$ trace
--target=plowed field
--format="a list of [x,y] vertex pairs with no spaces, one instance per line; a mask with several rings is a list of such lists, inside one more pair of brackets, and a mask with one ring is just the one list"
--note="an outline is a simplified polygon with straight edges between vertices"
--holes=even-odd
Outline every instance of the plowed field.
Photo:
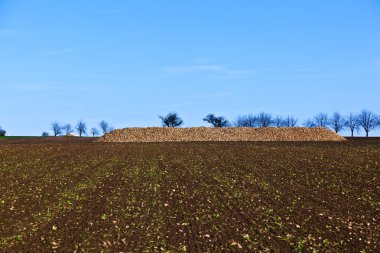
[[40,142],[28,143],[0,143],[0,252],[81,252],[85,251],[126,252],[252,252],[256,251],[289,252],[321,251],[342,252],[380,252],[380,142],[310,143],[132,143],[50,142]]

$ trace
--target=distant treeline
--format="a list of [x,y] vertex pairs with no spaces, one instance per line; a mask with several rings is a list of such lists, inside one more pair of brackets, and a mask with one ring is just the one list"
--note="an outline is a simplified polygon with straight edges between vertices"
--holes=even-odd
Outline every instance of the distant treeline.
[[[111,126],[105,121],[104,120],[99,123],[99,129],[96,127],[91,128],[89,133],[88,133],[87,123],[80,119],[74,127],[70,124],[60,124],[60,123],[56,121],[51,124],[51,130],[53,131],[53,135],[56,136],[63,136],[63,135],[67,136],[74,135],[75,131],[81,137],[90,133],[93,137],[103,134],[103,135],[115,129]],[[46,137],[50,135],[48,132],[44,132],[43,131],[42,136]]]
[[[340,113],[336,112],[330,116],[325,113],[320,113],[302,123],[302,126],[312,128],[314,127],[329,128],[338,133],[344,130],[350,130],[352,138],[354,136],[354,132],[363,129],[367,137],[371,131],[380,127],[380,116],[368,110],[363,110],[357,114],[352,113],[344,116]],[[228,121],[224,116],[217,116],[214,114],[209,114],[202,120],[210,124],[214,127],[294,127],[298,127],[298,119],[290,115],[285,117],[279,116],[273,116],[268,113],[262,112],[257,114],[250,114],[239,116],[232,122]],[[175,111],[164,116],[160,116],[160,118],[164,127],[180,127],[184,122]]]
[[[347,115],[343,115],[337,112],[331,115],[324,113],[320,113],[300,124],[298,119],[290,115],[285,117],[281,116],[274,116],[269,113],[263,112],[256,114],[249,114],[238,116],[235,120],[230,122],[223,116],[217,116],[214,114],[208,114],[202,119],[214,127],[254,127],[258,128],[267,127],[292,127],[303,126],[311,128],[316,127],[329,128],[338,133],[346,130],[350,131],[352,138],[355,132],[359,132],[363,130],[368,138],[370,132],[380,127],[380,115],[374,113],[368,110],[362,110],[359,114],[351,113]],[[76,133],[81,137],[89,134],[93,136],[103,135],[113,130],[113,127],[103,120],[98,124],[98,127],[93,127],[88,132],[87,123],[80,119],[75,126],[68,124],[61,124],[58,122],[52,122],[51,127],[54,136],[73,135]],[[163,127],[179,127],[185,123],[175,111],[164,116],[159,116]],[[7,132],[0,127],[0,136],[5,136]],[[49,132],[43,132],[41,136],[50,136]]]

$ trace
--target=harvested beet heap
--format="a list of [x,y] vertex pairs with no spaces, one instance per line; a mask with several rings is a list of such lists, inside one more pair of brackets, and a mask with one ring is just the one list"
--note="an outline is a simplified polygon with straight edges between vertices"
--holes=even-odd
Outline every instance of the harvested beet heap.
[[322,128],[306,128],[302,127],[286,128],[250,128],[246,127],[238,128],[234,127],[226,128],[213,128],[205,127],[183,128],[172,128],[151,127],[147,128],[127,128],[115,130],[105,135],[98,140],[100,142],[179,142],[202,141],[345,141],[344,138],[328,129]]

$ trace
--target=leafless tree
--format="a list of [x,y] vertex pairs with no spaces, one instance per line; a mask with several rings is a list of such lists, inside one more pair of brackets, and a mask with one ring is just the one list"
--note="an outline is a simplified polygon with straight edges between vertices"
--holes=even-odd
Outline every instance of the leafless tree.
[[284,121],[282,117],[280,116],[276,116],[273,120],[273,125],[276,127],[284,127]]
[[162,126],[165,127],[178,127],[182,125],[183,124],[183,120],[179,117],[177,113],[173,112],[171,113],[170,113],[165,116],[159,116],[159,117],[162,121]]
[[292,116],[287,116],[284,120],[284,126],[287,127],[294,127],[298,124],[297,123],[298,120]]
[[346,122],[344,118],[340,113],[336,112],[335,112],[329,120],[329,124],[332,129],[337,133],[338,133],[344,129],[345,128],[345,124]]
[[6,135],[6,131],[0,127],[0,137],[4,137]]
[[256,116],[258,125],[260,127],[270,127],[272,125],[273,121],[272,117],[271,115],[267,113],[262,112],[260,113]]
[[94,127],[94,128],[91,129],[91,133],[94,138],[96,135],[99,135],[99,133],[98,129]]
[[314,117],[314,122],[315,122],[317,127],[324,127],[324,128],[328,127],[329,122],[328,115],[325,113],[321,113],[319,114]]
[[42,137],[48,137],[49,135],[49,133],[47,132],[43,132],[42,135]]
[[369,132],[375,129],[378,125],[378,118],[373,112],[366,110],[362,110],[360,114],[358,116],[358,121],[359,125],[363,128],[366,134],[366,138],[367,137],[369,136]]
[[314,118],[310,120],[310,119],[305,122],[304,125],[307,127],[318,127],[327,128],[329,124],[329,122],[328,115],[325,113],[319,113],[318,115],[314,116]]
[[62,135],[62,126],[57,122],[53,122],[51,126],[51,130],[53,131],[54,136],[57,136]]
[[103,134],[105,134],[109,132],[110,131],[110,127],[109,125],[106,121],[102,120],[99,124],[101,130]]
[[67,124],[63,126],[62,129],[64,131],[65,135],[68,135],[73,133],[74,131],[73,126],[72,128],[71,124]]
[[257,118],[251,114],[248,115],[238,116],[233,125],[237,127],[255,127],[257,124]]
[[87,126],[85,122],[81,120],[79,121],[78,122],[76,128],[76,129],[78,132],[80,137],[82,137],[82,135],[86,134],[87,130]]
[[351,137],[355,136],[354,135],[354,130],[359,131],[360,127],[359,120],[358,122],[358,117],[352,113],[350,113],[346,118],[345,123],[345,127],[349,129],[351,132]]
[[305,121],[304,126],[309,128],[313,128],[317,126],[316,125],[313,120],[309,119]]
[[207,122],[211,124],[215,127],[225,127],[229,126],[229,122],[228,121],[225,117],[221,116],[216,116],[213,114],[208,114],[204,119],[203,117],[203,121]]

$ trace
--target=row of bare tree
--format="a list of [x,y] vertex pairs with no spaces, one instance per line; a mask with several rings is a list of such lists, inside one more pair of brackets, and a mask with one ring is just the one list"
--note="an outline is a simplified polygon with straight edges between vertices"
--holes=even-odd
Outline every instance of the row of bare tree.
[[[368,110],[363,110],[357,114],[351,113],[346,116],[344,116],[337,112],[330,116],[325,113],[319,113],[312,118],[305,121],[303,125],[311,128],[315,127],[330,128],[338,133],[344,130],[350,130],[352,138],[355,131],[359,132],[362,127],[368,138],[369,132],[379,127],[380,127],[380,116]],[[231,123],[223,116],[217,116],[214,114],[209,114],[202,120],[210,124],[214,127],[227,127],[231,126],[240,127],[297,127],[298,119],[292,116],[283,117],[279,116],[274,117],[268,113],[262,112],[255,115],[249,114],[237,117],[235,121]],[[163,116],[159,116],[164,127],[179,127],[184,123],[177,113],[173,112]]]
[[[75,126],[74,128],[71,124],[61,124],[58,122],[53,122],[51,125],[51,130],[53,131],[53,135],[56,136],[60,136],[73,134],[76,131],[81,138],[83,135],[87,135],[88,133],[87,123],[82,120],[79,120]],[[94,127],[90,129],[90,134],[94,137],[100,134],[100,133],[105,134],[113,130],[113,127],[109,125],[106,121],[102,120],[99,124],[100,131],[98,128]],[[49,132],[45,132],[41,135],[44,136],[49,136]]]
[[363,110],[358,114],[351,113],[347,116],[343,116],[337,112],[330,117],[326,113],[321,113],[306,121],[304,125],[308,127],[321,127],[330,128],[337,133],[347,129],[351,132],[351,136],[353,137],[355,131],[359,131],[361,127],[366,134],[366,138],[369,136],[369,132],[379,127],[380,127],[380,116],[368,110]]

